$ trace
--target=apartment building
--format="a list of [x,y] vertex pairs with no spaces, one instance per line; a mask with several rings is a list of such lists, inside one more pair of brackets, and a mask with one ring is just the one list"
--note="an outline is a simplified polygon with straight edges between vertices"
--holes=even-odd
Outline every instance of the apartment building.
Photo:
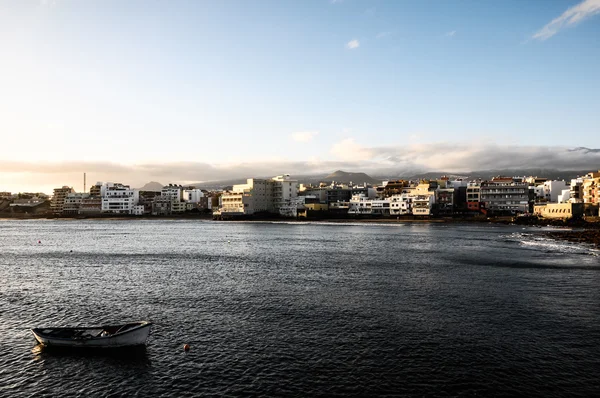
[[143,214],[143,205],[141,211],[138,207],[139,193],[138,189],[133,189],[128,185],[124,185],[120,183],[114,183],[108,182],[101,185],[102,208],[101,209],[102,213],[127,214]]
[[80,214],[81,203],[85,199],[89,198],[90,194],[86,193],[68,193],[65,198],[63,208],[62,214],[69,215],[76,215]]
[[296,205],[296,199],[298,195],[298,184],[297,180],[292,179],[289,174],[285,174],[268,179],[247,179],[247,184],[237,184],[233,186],[232,192],[224,192],[220,199],[221,205],[220,214],[225,216],[250,215],[257,213],[288,213],[290,206]]
[[485,208],[491,213],[502,214],[508,214],[525,213],[529,212],[529,185],[525,182],[521,182],[509,177],[496,177],[489,181],[485,181],[481,183],[480,190],[480,200],[485,204]]
[[63,187],[54,189],[54,194],[51,201],[50,207],[52,212],[56,214],[62,214],[65,200],[68,194],[76,192],[72,187],[64,186]]
[[596,204],[600,203],[600,171],[588,173],[583,179],[583,182],[581,187],[582,191],[583,201],[585,203]]

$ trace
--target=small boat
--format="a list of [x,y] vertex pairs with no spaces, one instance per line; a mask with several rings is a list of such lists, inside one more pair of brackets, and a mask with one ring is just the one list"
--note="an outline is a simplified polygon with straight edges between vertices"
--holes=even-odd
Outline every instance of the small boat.
[[146,321],[110,326],[84,327],[60,327],[36,328],[30,329],[38,342],[45,346],[52,347],[74,347],[97,348],[108,348],[127,347],[144,345],[149,335],[152,323]]

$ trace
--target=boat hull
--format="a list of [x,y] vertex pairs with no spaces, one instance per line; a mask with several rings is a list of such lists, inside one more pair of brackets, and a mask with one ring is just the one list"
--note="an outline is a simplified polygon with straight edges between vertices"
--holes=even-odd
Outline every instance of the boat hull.
[[[87,336],[77,338],[75,337],[56,337],[44,332],[50,329],[33,329],[31,330],[36,340],[42,345],[50,347],[62,347],[101,348],[109,348],[128,347],[144,345],[149,335],[152,323],[144,322],[137,326],[121,332],[106,336],[87,337]],[[98,330],[102,331],[103,327],[93,328],[79,329],[93,331]]]

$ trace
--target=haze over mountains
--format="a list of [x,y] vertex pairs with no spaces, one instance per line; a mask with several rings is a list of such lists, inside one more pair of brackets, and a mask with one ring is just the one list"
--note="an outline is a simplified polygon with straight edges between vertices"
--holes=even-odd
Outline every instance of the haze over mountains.
[[[438,172],[426,172],[413,174],[397,175],[379,175],[371,176],[365,173],[359,172],[347,172],[339,170],[329,174],[302,175],[294,176],[300,183],[309,184],[317,184],[321,182],[329,183],[334,182],[346,184],[351,182],[357,184],[381,184],[383,180],[398,179],[412,180],[427,179],[435,179],[443,176],[447,176],[451,178],[474,179],[490,179],[496,176],[536,176],[559,180],[570,180],[594,170],[595,169],[575,170],[564,171],[553,169],[530,168],[532,169],[505,169],[483,170],[460,174],[442,171]],[[221,189],[230,187],[236,184],[242,184],[246,182],[246,178],[231,179],[192,183],[187,185],[191,185],[203,189]],[[139,188],[141,191],[160,191],[164,184],[158,182],[152,181]],[[255,176],[255,178],[268,178],[274,176]]]
[[[121,182],[136,187],[141,187],[149,181],[159,182],[151,189],[158,189],[158,185],[173,183],[216,189],[246,182],[247,178],[269,178],[286,172],[301,182],[314,183],[330,180],[359,183],[401,178],[410,179],[439,177],[443,175],[471,178],[487,178],[497,175],[535,175],[553,178],[570,178],[600,169],[600,149],[580,147],[576,148],[501,146],[492,144],[466,145],[441,143],[428,145],[408,145],[404,147],[346,148],[344,160],[306,160],[266,159],[262,161],[226,163],[210,163],[201,161],[159,162],[133,164],[98,161],[29,162],[0,160],[0,190],[19,192],[43,192],[51,194],[54,188],[66,185],[74,187],[78,191],[83,191],[83,172],[87,173],[88,186],[97,181]],[[329,175],[336,170],[342,170],[353,175]]]

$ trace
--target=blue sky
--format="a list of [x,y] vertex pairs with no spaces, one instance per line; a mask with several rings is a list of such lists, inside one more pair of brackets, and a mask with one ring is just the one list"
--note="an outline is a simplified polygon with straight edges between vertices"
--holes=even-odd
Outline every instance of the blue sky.
[[[300,171],[342,167],[372,170],[443,169],[467,170],[494,164],[483,162],[481,149],[522,154],[521,165],[544,156],[568,168],[568,158],[547,156],[576,147],[599,147],[600,110],[600,0],[570,1],[368,1],[364,0],[264,1],[75,1],[63,0],[19,1],[0,0],[0,88],[0,130],[4,144],[0,146],[0,163],[4,168],[0,189],[38,184],[45,169],[62,179],[87,167],[104,179],[151,178],[148,170],[173,168],[163,179],[190,181],[268,171],[264,164]],[[188,172],[206,166],[214,173]]]

